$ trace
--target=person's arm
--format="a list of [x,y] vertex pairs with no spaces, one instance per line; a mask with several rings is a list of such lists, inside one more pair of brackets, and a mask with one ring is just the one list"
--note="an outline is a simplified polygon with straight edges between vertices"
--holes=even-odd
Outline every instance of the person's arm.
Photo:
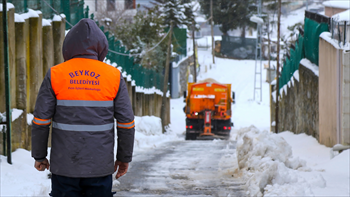
[[51,119],[55,113],[56,99],[54,92],[51,85],[51,69],[49,69],[45,76],[40,88],[36,101],[34,112],[34,118],[32,122],[32,134],[31,132],[32,138],[32,156],[35,160],[35,168],[40,171],[44,170],[44,167],[48,169],[49,167],[49,163],[47,159],[46,160],[49,133],[51,121]]
[[117,135],[118,139],[117,152],[116,158],[117,160],[115,164],[115,171],[119,167],[118,174],[117,172],[116,179],[123,175],[127,172],[128,164],[132,159],[134,140],[135,128],[134,115],[129,97],[129,96],[125,82],[122,76],[120,78],[120,83],[118,92],[114,102],[114,116],[117,121]]

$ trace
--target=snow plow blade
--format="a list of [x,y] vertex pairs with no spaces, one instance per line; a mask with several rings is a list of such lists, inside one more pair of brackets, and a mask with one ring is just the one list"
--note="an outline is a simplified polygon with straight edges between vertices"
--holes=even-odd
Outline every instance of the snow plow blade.
[[218,139],[225,140],[229,139],[229,136],[225,136],[213,135],[201,135],[203,136],[199,136],[195,139],[200,140],[211,140]]

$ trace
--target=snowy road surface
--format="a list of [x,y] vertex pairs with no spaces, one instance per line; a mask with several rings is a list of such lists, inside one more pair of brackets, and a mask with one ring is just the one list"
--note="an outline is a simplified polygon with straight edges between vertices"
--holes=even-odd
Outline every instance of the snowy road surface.
[[231,165],[226,166],[229,162],[229,158],[235,151],[236,144],[234,141],[218,140],[212,141],[178,141],[166,143],[156,148],[145,151],[141,151],[136,155],[134,155],[133,160],[130,164],[129,172],[123,177],[119,179],[120,184],[114,185],[113,191],[117,191],[116,196],[243,196],[243,191],[241,188],[242,180],[232,177],[233,173],[230,169]]

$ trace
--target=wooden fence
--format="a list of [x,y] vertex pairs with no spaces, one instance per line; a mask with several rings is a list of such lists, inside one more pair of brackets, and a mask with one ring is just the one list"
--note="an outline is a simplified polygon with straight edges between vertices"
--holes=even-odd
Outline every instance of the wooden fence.
[[[12,122],[12,142],[13,150],[20,148],[31,149],[31,126],[27,124],[27,113],[33,113],[36,99],[40,86],[45,75],[49,68],[63,62],[62,50],[62,46],[65,36],[65,24],[64,20],[58,21],[52,21],[50,25],[43,25],[42,15],[35,12],[37,16],[32,13],[29,18],[24,18],[20,16],[15,17],[15,9],[9,9],[8,13],[9,57],[10,79],[10,86],[11,108],[16,108],[24,111],[16,120]],[[136,116],[155,116],[160,117],[161,101],[161,95],[155,94],[147,94],[136,92],[135,86],[129,81],[125,79],[128,89],[130,99],[132,103],[134,112]],[[4,67],[3,62],[0,65],[0,112],[6,112],[5,104]],[[170,124],[170,98],[168,98],[166,106],[167,108],[167,117],[166,123]],[[0,40],[3,40],[3,33],[2,12],[0,12]],[[0,53],[0,62],[4,61],[3,53]],[[3,42],[0,41],[0,49],[3,50]],[[2,146],[4,140],[0,140]],[[1,149],[0,154],[4,151]]]

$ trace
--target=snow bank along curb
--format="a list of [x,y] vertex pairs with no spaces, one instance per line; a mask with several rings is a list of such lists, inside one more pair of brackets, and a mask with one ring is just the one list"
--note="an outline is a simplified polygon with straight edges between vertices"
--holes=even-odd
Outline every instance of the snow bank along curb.
[[279,195],[283,194],[287,196],[298,196],[313,195],[311,187],[318,187],[323,188],[326,186],[326,182],[323,177],[319,174],[309,180],[305,180],[299,173],[313,171],[308,167],[306,165],[306,161],[293,157],[291,146],[281,137],[273,133],[270,133],[266,131],[260,132],[256,127],[252,126],[250,127],[241,129],[237,133],[237,162],[244,179],[246,179],[246,185],[247,195],[252,196],[262,196]]

